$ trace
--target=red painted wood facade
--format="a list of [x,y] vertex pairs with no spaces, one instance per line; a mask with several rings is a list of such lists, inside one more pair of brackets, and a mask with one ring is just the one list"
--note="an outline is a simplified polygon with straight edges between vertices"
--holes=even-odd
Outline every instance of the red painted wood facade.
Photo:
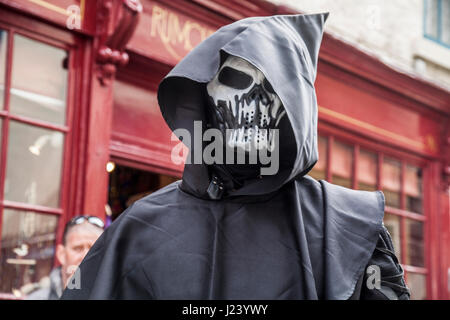
[[[141,0],[142,9],[138,1],[36,0],[0,0],[0,29],[14,30],[39,41],[63,48],[69,52],[69,88],[66,124],[60,128],[65,134],[61,198],[61,206],[53,211],[31,206],[24,208],[31,211],[56,214],[60,217],[57,238],[59,242],[65,221],[82,212],[89,212],[104,218],[104,206],[107,200],[108,176],[104,166],[110,161],[144,170],[181,177],[183,167],[169,161],[172,143],[170,131],[161,116],[156,98],[157,84],[170,69],[198,43],[221,26],[248,16],[292,13],[286,8],[260,1],[217,0],[169,1]],[[333,162],[335,141],[342,141],[352,147],[351,187],[358,187],[358,164],[361,156],[360,149],[367,149],[377,154],[376,188],[383,189],[383,159],[393,157],[400,162],[400,199],[398,207],[388,207],[387,212],[400,219],[401,254],[408,252],[406,224],[416,220],[424,225],[424,266],[404,265],[406,273],[426,275],[426,299],[449,299],[450,239],[449,195],[448,191],[450,156],[450,93],[418,78],[393,70],[375,58],[325,34],[320,53],[316,87],[319,104],[319,134],[327,139],[325,179],[333,180]],[[408,209],[405,179],[410,165],[421,169],[423,210],[420,214]],[[66,9],[72,3],[80,7],[80,29],[67,29],[67,19],[71,18]],[[0,197],[2,208],[16,206]],[[7,117],[6,111],[0,111],[0,116]],[[2,153],[2,167],[6,156]]]

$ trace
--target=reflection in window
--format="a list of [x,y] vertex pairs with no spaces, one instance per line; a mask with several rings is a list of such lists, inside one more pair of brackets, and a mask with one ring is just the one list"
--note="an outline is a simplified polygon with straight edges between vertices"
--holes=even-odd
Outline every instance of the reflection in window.
[[3,107],[4,101],[5,79],[6,62],[7,44],[8,43],[7,39],[8,35],[6,31],[0,29],[0,107]]
[[333,151],[331,168],[332,174],[332,182],[335,184],[350,188],[352,187],[352,177],[353,155],[353,146],[337,141],[333,142]]
[[421,274],[412,273],[408,272],[407,277],[407,285],[409,288],[411,292],[411,299],[414,300],[422,300],[426,299],[427,292],[426,291],[426,276]]
[[393,159],[388,158],[384,158],[383,162],[382,173],[382,187],[385,197],[386,201],[386,205],[391,207],[400,208],[400,200],[401,196],[400,192],[401,180],[401,163]]
[[12,69],[10,105],[10,111],[14,114],[63,125],[65,121],[67,78],[66,59],[67,55],[66,51],[30,39],[19,35],[14,35],[14,49],[12,65]]
[[385,213],[384,220],[384,224],[392,238],[394,248],[396,255],[399,260],[401,259],[401,252],[400,221],[400,217],[387,213]]
[[63,143],[64,137],[62,133],[32,126],[27,124],[11,121],[10,127],[7,157],[7,165],[5,185],[5,199],[13,201],[36,205],[40,205],[50,207],[58,207],[62,170]]
[[373,191],[377,190],[377,154],[363,149],[360,149],[360,153],[358,159],[357,169],[358,185],[358,189],[362,190]]
[[326,178],[326,172],[327,152],[328,140],[326,137],[320,136],[318,138],[318,143],[319,159],[314,168],[310,171],[309,175],[314,178],[318,180],[325,180]]
[[1,277],[0,286],[0,292],[13,293],[18,296],[25,292],[31,291],[34,287],[32,283],[36,283],[51,272],[55,247],[55,236],[58,220],[57,216],[5,209],[3,212],[0,264],[0,273]]
[[407,165],[405,175],[406,175],[405,180],[406,209],[413,212],[418,213],[422,213],[422,176],[421,169],[413,166]]
[[405,257],[406,259],[405,263],[409,265],[422,267],[425,265],[424,256],[424,237],[423,222],[413,220],[409,219],[406,219],[406,236],[407,242],[406,249],[406,253]]

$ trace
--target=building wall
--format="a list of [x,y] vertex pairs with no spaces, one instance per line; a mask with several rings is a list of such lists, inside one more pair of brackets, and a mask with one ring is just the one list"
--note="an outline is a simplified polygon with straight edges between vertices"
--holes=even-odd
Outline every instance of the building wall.
[[[89,1],[81,0],[86,6],[83,29],[73,32],[66,28],[66,13],[59,0],[32,2],[28,0],[0,0],[0,29],[22,33],[37,41],[69,51],[69,81],[70,93],[67,99],[72,115],[66,126],[58,129],[66,134],[63,179],[60,192],[62,206],[57,208],[34,207],[28,203],[0,201],[0,246],[16,259],[21,258],[11,247],[25,251],[19,244],[25,244],[21,229],[35,230],[49,236],[39,248],[48,249],[44,267],[38,266],[31,280],[28,265],[23,264],[24,268],[9,268],[18,274],[10,277],[10,285],[5,289],[0,288],[0,299],[20,297],[16,291],[10,290],[30,281],[39,280],[53,265],[53,251],[55,240],[60,241],[65,221],[82,212],[103,216],[108,187],[108,175],[105,169],[106,163],[111,160],[121,165],[161,174],[181,175],[182,166],[175,166],[170,160],[170,146],[168,130],[158,109],[156,93],[158,83],[167,72],[204,37],[222,25],[246,16],[267,15],[287,12],[264,1],[248,0],[213,0],[205,1],[141,0],[144,8],[134,34],[127,47],[130,60],[126,67],[101,59],[97,51],[109,39],[112,44],[132,23],[119,24],[114,19],[116,11],[110,8],[108,0]],[[332,142],[327,144],[330,156],[324,157],[329,164],[338,158],[332,143],[345,141],[352,144],[351,157],[362,159],[359,155],[360,146],[382,154],[377,160],[378,169],[382,167],[384,154],[424,167],[427,182],[424,197],[426,212],[424,216],[398,210],[394,211],[404,220],[426,221],[425,245],[426,267],[417,268],[417,263],[405,270],[411,282],[411,275],[426,274],[426,283],[420,282],[421,289],[427,287],[427,298],[448,298],[449,236],[448,196],[441,191],[442,176],[439,151],[448,145],[440,141],[450,141],[442,133],[447,126],[450,96],[448,91],[440,90],[387,68],[378,61],[327,35],[321,47],[321,65],[317,79],[318,97],[321,104],[319,112],[319,130]],[[408,56],[399,49],[392,49],[382,41],[402,46],[381,32],[370,34],[348,20],[359,10],[362,15],[375,8],[356,10],[353,2],[341,16],[348,28],[348,43],[353,31],[358,33],[361,42],[374,37],[374,44],[384,43],[379,49],[382,54],[387,46],[397,57]],[[12,137],[6,121],[21,121],[38,127],[46,124],[17,117],[6,108],[0,110],[2,148],[3,160],[8,154],[8,134]],[[448,77],[448,70],[441,67],[449,50],[437,46],[435,51],[431,51],[433,57],[442,60],[426,70],[434,68]],[[333,25],[344,26],[344,23],[327,23],[327,31],[335,37],[345,39],[333,30]],[[5,165],[0,170],[0,200],[3,200],[3,188]],[[356,186],[359,165],[352,165],[352,184]],[[328,177],[334,175],[333,166],[325,163]],[[20,48],[11,41],[8,50],[14,53]],[[328,12],[332,9],[332,1],[316,1],[316,5],[329,3]],[[21,242],[6,242],[2,235]],[[24,139],[23,145],[26,153],[30,144]],[[2,64],[15,70],[14,64],[10,62]],[[48,217],[39,223],[35,215]],[[152,123],[151,131],[141,124]],[[114,1],[116,10],[123,1]],[[38,65],[40,61],[35,54],[33,62]],[[420,46],[423,56],[429,52]],[[382,185],[382,179],[378,178],[378,190]],[[404,231],[406,241],[412,238]],[[29,245],[29,254],[36,247]],[[408,242],[402,241],[403,245],[406,251]],[[115,80],[111,70],[117,70]],[[5,274],[0,267],[0,278]],[[8,219],[14,213],[16,220]],[[79,0],[64,0],[73,3]],[[62,66],[55,60],[54,65]],[[404,63],[402,69],[410,64]],[[354,42],[354,46],[363,47]]]
[[280,5],[284,5],[305,13],[312,13],[328,11],[330,15],[326,24],[325,31],[336,37],[349,43],[370,54],[374,55],[384,62],[400,71],[409,73],[423,78],[445,88],[450,89],[450,49],[431,40],[424,38],[424,0],[393,0],[389,1],[361,0],[357,1],[351,0],[270,0],[270,2]]

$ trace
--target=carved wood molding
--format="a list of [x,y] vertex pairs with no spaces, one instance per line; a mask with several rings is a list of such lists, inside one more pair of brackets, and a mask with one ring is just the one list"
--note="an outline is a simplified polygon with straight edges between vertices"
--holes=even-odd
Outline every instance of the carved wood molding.
[[143,10],[140,0],[105,0],[99,2],[98,15],[97,13],[98,27],[97,31],[98,39],[98,47],[96,59],[97,63],[97,75],[102,85],[108,86],[114,78],[117,68],[127,64],[129,60],[129,56],[125,51],[126,45],[131,38],[138,24],[140,15]]

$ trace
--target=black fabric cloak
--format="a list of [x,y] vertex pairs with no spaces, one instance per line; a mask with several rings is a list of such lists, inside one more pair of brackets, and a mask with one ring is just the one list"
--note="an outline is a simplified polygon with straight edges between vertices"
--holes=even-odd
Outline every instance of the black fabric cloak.
[[[221,199],[212,200],[206,191],[215,173],[214,167],[203,164],[186,164],[182,179],[134,203],[106,230],[89,252],[80,266],[81,289],[64,290],[63,299],[338,299],[361,298],[365,270],[380,245],[384,251],[392,250],[390,238],[383,226],[384,198],[382,192],[355,191],[314,179],[306,175],[317,161],[317,106],[314,85],[323,26],[328,14],[314,14],[247,18],[221,28],[191,51],[162,81],[158,90],[158,98],[163,116],[172,130],[183,128],[192,132],[194,119],[205,121],[205,84],[211,80],[228,53],[243,58],[262,71],[280,98],[287,114],[280,123],[280,168],[278,174],[249,179],[238,189],[233,188],[232,178],[221,174],[226,189]],[[401,270],[395,255],[376,255],[379,264],[396,271]]]

